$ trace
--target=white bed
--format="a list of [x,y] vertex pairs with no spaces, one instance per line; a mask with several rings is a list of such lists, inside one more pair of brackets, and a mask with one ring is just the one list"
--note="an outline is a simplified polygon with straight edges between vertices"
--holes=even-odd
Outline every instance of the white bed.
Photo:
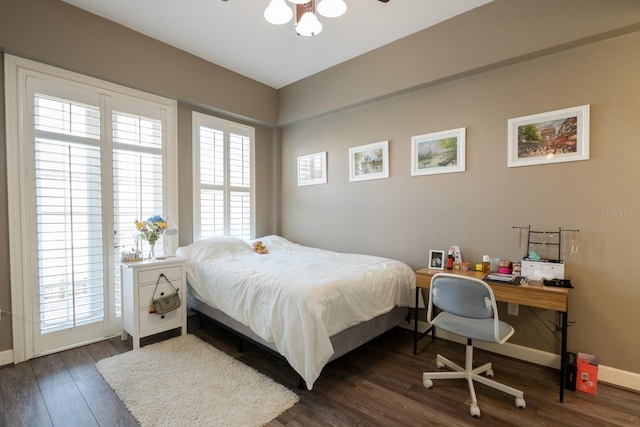
[[[227,237],[206,239],[179,249],[178,255],[187,258],[187,277],[190,293],[190,305],[250,337],[268,346],[284,356],[296,372],[305,380],[310,390],[327,362],[360,344],[364,335],[366,340],[398,324],[407,311],[396,308],[412,306],[415,296],[415,275],[411,268],[400,261],[365,255],[339,253],[295,244],[279,236],[268,236],[260,239],[268,249],[268,254],[256,254],[251,245],[239,239]],[[359,330],[357,339],[345,334],[351,330]],[[341,348],[338,352],[333,346],[337,343]]]

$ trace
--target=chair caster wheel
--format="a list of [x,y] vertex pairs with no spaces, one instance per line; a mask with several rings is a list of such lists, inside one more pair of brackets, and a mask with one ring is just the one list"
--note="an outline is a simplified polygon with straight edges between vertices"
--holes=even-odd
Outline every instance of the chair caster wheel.
[[494,376],[494,371],[492,369],[488,369],[485,374],[486,376],[486,377],[490,378]]
[[471,416],[478,418],[479,418],[481,414],[480,410],[478,406],[471,406],[470,408],[470,412]]
[[425,388],[430,389],[433,385],[433,381],[430,379],[423,379],[423,384]]
[[515,400],[515,406],[519,408],[526,408],[526,403],[524,399],[525,398],[517,397]]

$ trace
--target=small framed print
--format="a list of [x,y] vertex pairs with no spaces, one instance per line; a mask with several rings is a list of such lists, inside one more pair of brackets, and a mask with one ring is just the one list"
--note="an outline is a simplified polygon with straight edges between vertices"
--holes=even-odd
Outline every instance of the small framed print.
[[388,140],[376,143],[349,148],[349,165],[350,181],[356,181],[389,178],[389,157]]
[[302,156],[297,157],[297,164],[298,186],[304,186],[322,184],[327,183],[327,152],[321,152]]
[[445,250],[429,250],[429,269],[444,270],[445,264]]
[[574,107],[521,117],[508,120],[508,167],[514,167],[585,160],[589,160],[589,125],[590,105]]
[[426,175],[459,172],[465,172],[465,166],[466,127],[456,129],[426,134],[412,137],[411,160],[412,158],[411,173],[412,176]]

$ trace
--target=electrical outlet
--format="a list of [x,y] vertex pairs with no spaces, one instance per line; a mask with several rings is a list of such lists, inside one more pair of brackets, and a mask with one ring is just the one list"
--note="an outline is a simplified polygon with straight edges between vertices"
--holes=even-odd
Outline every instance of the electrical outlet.
[[515,303],[508,303],[507,310],[507,314],[515,316],[518,316],[519,308],[519,304]]

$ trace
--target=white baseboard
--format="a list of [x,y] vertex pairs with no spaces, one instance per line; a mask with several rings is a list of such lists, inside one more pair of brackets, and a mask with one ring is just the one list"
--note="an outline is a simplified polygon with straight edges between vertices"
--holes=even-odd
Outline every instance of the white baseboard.
[[0,352],[0,366],[8,365],[14,363],[13,351],[12,349]]
[[640,391],[640,374],[621,370],[607,366],[599,365],[598,368],[598,380],[602,382],[637,391]]
[[[502,345],[478,342],[480,343],[473,343],[475,347],[517,359],[556,369],[560,369],[560,355],[527,347],[510,343],[506,343]],[[637,391],[640,391],[640,374],[619,369],[603,365],[598,365],[598,381],[609,384]],[[466,341],[464,338],[439,330],[437,336],[451,341],[464,344]],[[419,321],[418,324],[418,331],[423,332],[428,329],[428,323]],[[413,322],[409,323],[402,322],[401,327],[406,329],[413,330]]]

